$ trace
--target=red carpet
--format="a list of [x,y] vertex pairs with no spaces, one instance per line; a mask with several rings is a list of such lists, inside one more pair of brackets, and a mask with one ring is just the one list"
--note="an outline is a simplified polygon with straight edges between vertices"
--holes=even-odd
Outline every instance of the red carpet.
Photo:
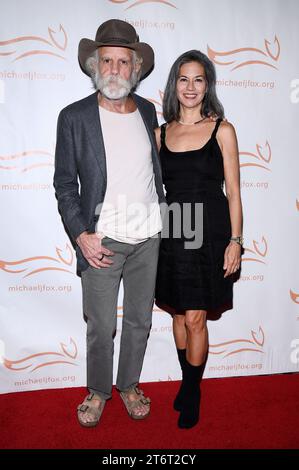
[[55,449],[88,449],[92,448],[103,449],[257,449],[299,449],[299,374],[277,374],[279,375],[215,379],[204,379],[202,387],[203,395],[200,425],[190,430],[179,430],[176,423],[178,415],[172,408],[172,401],[178,387],[178,382],[145,383],[141,388],[152,398],[152,411],[150,417],[144,421],[133,421],[127,414],[118,394],[114,391],[112,400],[107,403],[98,427],[90,429],[83,428],[77,423],[75,411],[77,405],[85,395],[85,389],[81,388],[30,392],[0,395],[1,420],[0,449]]

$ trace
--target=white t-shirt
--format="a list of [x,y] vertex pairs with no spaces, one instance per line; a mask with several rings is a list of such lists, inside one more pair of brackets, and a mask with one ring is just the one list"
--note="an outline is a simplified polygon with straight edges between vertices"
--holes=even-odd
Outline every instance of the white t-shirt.
[[97,227],[97,232],[115,240],[131,244],[136,244],[144,241],[161,231],[162,225],[160,209],[155,184],[150,141],[142,118],[138,110],[131,113],[123,114],[109,111],[99,106],[99,110],[106,154],[107,176],[107,188]]

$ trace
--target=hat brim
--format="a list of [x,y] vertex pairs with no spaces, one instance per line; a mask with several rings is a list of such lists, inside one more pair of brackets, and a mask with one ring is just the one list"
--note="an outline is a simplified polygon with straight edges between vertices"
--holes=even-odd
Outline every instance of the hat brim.
[[123,43],[106,43],[98,42],[85,38],[80,40],[78,51],[78,57],[80,65],[84,73],[90,76],[90,72],[86,67],[86,60],[91,56],[94,51],[100,47],[104,46],[115,47],[122,47],[130,49],[136,51],[137,53],[143,60],[141,68],[141,79],[145,78],[152,70],[154,66],[154,52],[152,48],[146,43],[141,43],[143,42],[125,44]]

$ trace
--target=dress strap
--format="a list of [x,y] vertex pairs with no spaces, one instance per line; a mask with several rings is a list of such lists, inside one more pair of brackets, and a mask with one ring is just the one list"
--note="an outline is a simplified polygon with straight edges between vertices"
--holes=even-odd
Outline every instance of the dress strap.
[[214,138],[215,137],[218,130],[219,126],[222,121],[222,118],[218,118],[216,122],[216,124],[212,134],[211,138]]
[[160,139],[161,145],[165,145],[166,128],[166,123],[165,123],[161,125]]

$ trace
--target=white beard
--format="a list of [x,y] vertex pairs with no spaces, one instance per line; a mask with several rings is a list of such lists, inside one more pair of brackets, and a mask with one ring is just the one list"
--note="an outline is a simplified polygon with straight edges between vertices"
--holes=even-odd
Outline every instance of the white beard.
[[137,82],[137,74],[133,70],[130,80],[125,80],[118,76],[110,75],[104,78],[103,79],[98,71],[97,71],[94,78],[95,83],[98,90],[107,98],[112,100],[116,100],[124,98],[128,96],[131,91],[135,86]]

